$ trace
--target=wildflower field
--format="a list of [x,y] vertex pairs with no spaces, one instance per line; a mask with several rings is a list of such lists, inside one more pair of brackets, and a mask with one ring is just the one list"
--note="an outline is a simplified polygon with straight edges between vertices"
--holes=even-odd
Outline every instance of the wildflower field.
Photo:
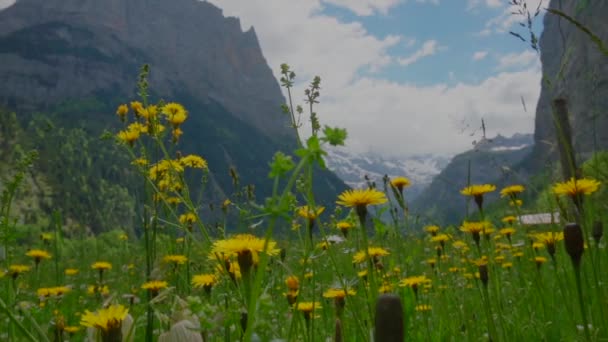
[[[315,79],[305,93],[313,124],[311,135],[294,151],[277,152],[269,167],[268,176],[274,180],[273,195],[259,204],[245,196],[225,198],[220,208],[224,216],[237,215],[239,224],[210,228],[198,210],[205,204],[191,196],[189,182],[205,182],[209,166],[203,156],[180,154],[179,145],[189,115],[187,109],[175,102],[154,102],[149,98],[146,80],[148,69],[143,67],[139,84],[139,99],[120,106],[115,113],[124,128],[108,135],[132,158],[132,166],[141,176],[141,208],[138,237],[116,230],[96,236],[66,236],[57,217],[42,234],[25,232],[11,217],[11,203],[33,156],[26,156],[2,194],[1,233],[4,260],[0,268],[0,341],[357,341],[599,341],[608,340],[608,253],[603,235],[605,174],[593,167],[593,159],[578,177],[546,186],[546,203],[561,215],[559,221],[527,226],[520,218],[522,214],[538,212],[534,204],[521,201],[527,184],[516,184],[500,189],[490,184],[476,184],[473,178],[460,194],[470,203],[466,220],[449,226],[437,226],[430,217],[423,223],[409,214],[406,191],[411,181],[404,177],[386,178],[383,185],[345,191],[336,197],[334,208],[317,205],[311,184],[317,167],[324,167],[325,146],[345,144],[346,130],[321,126],[313,108],[319,97],[320,79]],[[487,210],[484,195],[500,193],[501,209]],[[284,109],[296,128],[302,109],[289,103]],[[284,64],[281,83],[290,92],[295,74]]]

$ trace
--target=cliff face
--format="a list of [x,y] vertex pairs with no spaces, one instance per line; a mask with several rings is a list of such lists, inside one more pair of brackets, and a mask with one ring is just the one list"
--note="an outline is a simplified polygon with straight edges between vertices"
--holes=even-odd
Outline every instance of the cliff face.
[[[209,184],[205,188],[205,205],[219,204],[235,192],[228,170],[233,167],[237,170],[242,186],[253,185],[258,199],[271,195],[272,185],[268,177],[268,165],[276,151],[291,153],[296,146],[295,135],[280,107],[284,100],[279,85],[263,56],[254,29],[242,32],[238,18],[224,18],[221,10],[206,2],[195,0],[20,0],[0,14],[0,106],[16,112],[19,123],[23,128],[24,144],[44,152],[40,156],[67,157],[71,154],[86,156],[88,169],[64,170],[66,174],[82,178],[89,169],[91,176],[86,185],[69,183],[71,176],[52,175],[52,193],[41,196],[59,199],[55,207],[69,214],[71,203],[94,203],[87,200],[96,196],[94,189],[103,188],[108,184],[117,184],[124,202],[135,203],[135,197],[125,198],[127,190],[134,194],[133,184],[123,173],[130,169],[127,162],[108,146],[112,142],[99,142],[98,138],[104,129],[116,130],[119,121],[114,113],[118,105],[137,98],[136,91],[137,76],[142,63],[151,64],[150,91],[154,102],[160,99],[180,102],[188,109],[189,115],[179,147],[181,153],[200,153],[210,164]],[[318,174],[315,192],[319,203],[330,205],[335,202],[336,195],[346,187],[334,174],[325,171]],[[41,160],[39,173],[56,172],[51,160]],[[97,231],[105,227],[96,228],[87,216],[80,223]],[[62,202],[68,187],[74,201]],[[78,208],[77,213],[98,210],[91,206]],[[54,127],[46,133],[46,118],[52,119]],[[41,133],[36,139],[25,139],[30,132]],[[112,194],[108,194],[106,203],[112,203]],[[66,137],[73,137],[73,142],[65,143]],[[87,140],[86,148],[78,141]],[[97,225],[104,221],[98,216]],[[214,213],[204,212],[206,218]],[[55,153],[64,148],[66,153]]]
[[83,97],[104,89],[132,91],[138,66],[148,62],[153,70],[150,81],[153,90],[168,99],[180,93],[219,103],[240,120],[251,124],[273,140],[294,136],[286,127],[287,119],[278,109],[283,100],[278,84],[264,59],[253,28],[243,33],[238,19],[223,17],[221,10],[206,2],[191,0],[101,0],[20,0],[13,6],[0,13],[0,51],[3,61],[0,65],[0,74],[4,81],[0,86],[0,104],[4,102],[18,109],[50,105],[66,98]]
[[[544,77],[540,96],[536,111],[535,132],[536,156],[545,160],[547,155],[552,159],[556,158],[557,142],[554,131],[551,102],[558,97],[562,97],[568,100],[570,122],[572,127],[574,148],[580,158],[587,158],[594,148],[601,149],[608,148],[608,57],[602,54],[597,47],[586,35],[573,25],[553,14],[547,13],[544,18],[544,30],[540,39],[542,68]],[[548,7],[564,12],[586,26],[606,44],[608,40],[608,2],[604,0],[570,1],[552,0]]]

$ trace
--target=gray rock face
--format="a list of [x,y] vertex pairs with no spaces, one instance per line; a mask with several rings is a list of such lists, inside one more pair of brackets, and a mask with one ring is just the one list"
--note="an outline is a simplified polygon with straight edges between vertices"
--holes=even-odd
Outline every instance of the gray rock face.
[[[580,158],[587,158],[594,148],[601,149],[608,148],[608,78],[608,56],[602,54],[592,40],[572,24],[548,12],[544,19],[544,30],[540,39],[542,68],[544,76],[541,93],[536,112],[535,133],[536,155],[556,157],[557,142],[554,130],[551,103],[556,97],[565,97],[569,105],[569,116],[572,127],[574,148]],[[608,40],[608,1],[602,0],[575,1],[559,0],[552,0],[548,7],[562,11],[582,23],[607,44]]]
[[287,127],[288,121],[278,108],[283,101],[279,86],[263,56],[254,29],[242,32],[238,18],[224,18],[221,10],[208,3],[195,0],[20,0],[13,6],[0,13],[0,74],[3,79],[0,89],[4,102],[18,108],[51,104],[61,99],[86,96],[100,89],[122,89],[133,94],[137,66],[148,62],[152,68],[150,83],[154,91],[169,99],[177,92],[201,99],[210,99],[222,105],[238,118],[255,126],[270,138],[280,140],[294,135]]

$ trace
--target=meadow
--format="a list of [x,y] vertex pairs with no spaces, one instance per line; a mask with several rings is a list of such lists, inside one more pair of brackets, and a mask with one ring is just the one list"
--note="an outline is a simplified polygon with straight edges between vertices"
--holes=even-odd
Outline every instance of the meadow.
[[[602,154],[592,157],[577,177],[560,181],[557,170],[546,187],[542,203],[521,201],[527,184],[514,184],[498,190],[493,184],[476,184],[473,178],[460,194],[470,204],[465,221],[447,226],[418,222],[409,213],[407,199],[407,177],[386,178],[383,184],[345,191],[337,197],[335,209],[317,205],[311,186],[316,167],[323,167],[326,145],[343,145],[348,135],[344,129],[322,126],[313,109],[320,96],[320,78],[315,78],[306,91],[304,108],[291,102],[295,73],[283,64],[281,82],[290,97],[284,109],[298,132],[300,117],[306,111],[313,126],[308,139],[298,138],[299,148],[291,153],[277,152],[267,169],[273,182],[272,196],[257,204],[244,191],[224,200],[220,209],[226,218],[236,214],[240,224],[211,228],[199,213],[203,203],[190,194],[191,181],[204,182],[209,166],[203,156],[179,154],[182,126],[188,124],[188,110],[176,102],[153,101],[148,94],[148,68],[144,66],[138,83],[139,97],[117,108],[116,117],[124,127],[107,135],[123,148],[141,177],[141,208],[138,237],[116,229],[96,236],[69,236],[64,233],[60,215],[51,218],[49,228],[25,230],[11,215],[11,203],[35,154],[25,155],[2,194],[1,229],[3,259],[0,274],[0,339],[4,341],[394,341],[597,341],[608,340],[608,293],[607,280],[608,253],[603,235],[605,173],[596,166]],[[544,212],[549,209],[560,213],[560,220],[531,225],[519,220],[522,214]],[[498,191],[502,205],[489,211],[485,206],[484,195]]]

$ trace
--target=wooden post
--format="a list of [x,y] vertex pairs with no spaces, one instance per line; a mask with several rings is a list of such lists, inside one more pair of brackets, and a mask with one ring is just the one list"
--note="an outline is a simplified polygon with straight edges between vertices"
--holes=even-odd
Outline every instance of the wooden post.
[[567,101],[562,98],[558,98],[553,101],[553,115],[555,131],[559,150],[563,179],[566,181],[571,178],[576,177],[577,169],[574,150],[572,142],[572,132],[570,122],[568,116],[568,108]]

